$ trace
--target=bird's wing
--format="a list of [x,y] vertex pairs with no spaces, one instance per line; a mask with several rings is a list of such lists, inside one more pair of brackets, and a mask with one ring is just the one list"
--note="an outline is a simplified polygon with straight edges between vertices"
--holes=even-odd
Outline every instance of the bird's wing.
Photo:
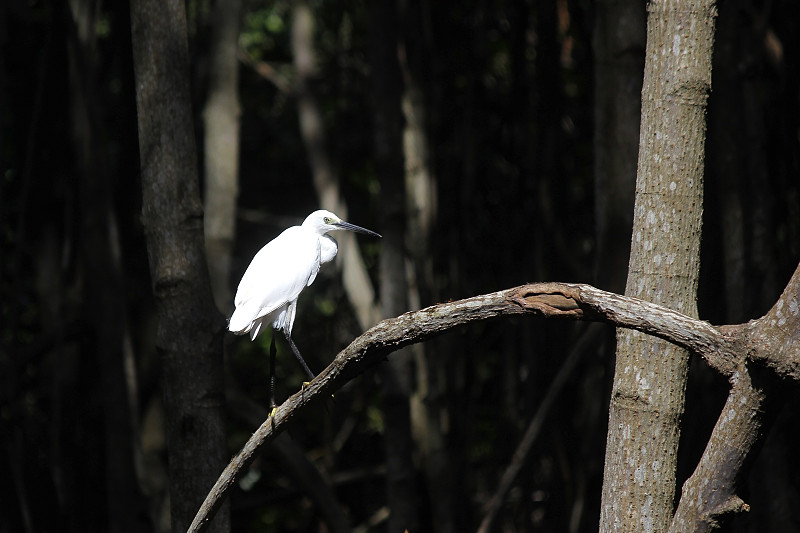
[[305,286],[310,286],[315,279],[320,269],[322,262],[322,250],[321,243],[319,237],[316,240],[316,260],[313,265],[313,266]]
[[318,237],[298,227],[293,227],[286,230],[262,248],[255,256],[242,277],[235,298],[237,323],[244,321],[251,322],[266,315],[297,298],[304,287],[309,284],[319,270],[320,258]]

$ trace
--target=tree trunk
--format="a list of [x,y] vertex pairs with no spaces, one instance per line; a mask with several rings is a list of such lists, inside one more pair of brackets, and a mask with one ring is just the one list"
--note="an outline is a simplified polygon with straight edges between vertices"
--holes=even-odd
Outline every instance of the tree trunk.
[[673,533],[690,532],[696,533],[707,532],[718,527],[720,519],[731,513],[740,512],[748,507],[736,493],[736,486],[744,463],[748,458],[760,434],[763,423],[762,414],[766,399],[764,384],[754,379],[750,370],[744,364],[733,380],[733,386],[701,460],[690,479],[683,486],[680,501],[669,531]]
[[[375,0],[368,2],[370,50],[369,54],[374,112],[374,145],[376,165],[381,184],[382,228],[383,235],[380,259],[380,298],[383,317],[393,317],[407,311],[407,290],[405,244],[406,199],[404,177],[400,71],[397,53],[399,41],[397,18],[398,12],[396,1]],[[413,444],[411,434],[410,396],[412,388],[412,365],[413,351],[408,348],[398,352],[397,356],[379,369],[383,394],[382,400],[386,432],[383,440],[387,470],[386,485],[389,510],[388,531],[416,531],[419,526],[415,468],[412,459]]]
[[[729,378],[731,390],[703,454],[694,472],[682,487],[681,498],[669,531],[675,533],[689,531],[703,533],[715,529],[726,515],[751,509],[737,493],[745,463],[752,460],[752,453],[762,433],[768,399],[777,408],[782,407],[782,390],[789,379],[796,384],[800,375],[800,284],[800,264],[792,277],[778,300],[764,317],[739,325],[718,327],[736,348],[742,362]],[[783,494],[768,502],[770,510],[792,503],[792,494]],[[787,530],[789,521],[784,521],[791,513],[784,512],[770,518],[772,525],[784,525],[779,531]],[[778,483],[782,482],[783,474],[778,474]],[[757,524],[760,532],[764,524]],[[792,492],[789,483],[787,492]]]
[[[596,250],[594,265],[594,282],[600,288],[618,293],[624,292],[630,252],[630,237],[633,225],[633,212],[637,165],[642,82],[646,41],[646,3],[639,0],[610,1],[602,0],[595,3],[593,46],[594,54],[594,181]],[[592,410],[587,412],[581,426],[589,429],[589,434],[597,436],[585,445],[587,463],[602,469],[592,450],[603,445],[602,434],[607,433],[603,416]],[[613,373],[615,342],[614,332],[608,327],[604,332],[598,350],[601,356],[604,377]],[[601,404],[607,402],[608,386],[606,378],[602,380],[584,382],[584,390],[595,390],[597,399]],[[586,494],[586,500],[592,502],[592,515],[599,500],[599,494]],[[587,469],[586,477],[600,473],[594,469]],[[589,490],[593,489],[588,482],[583,485]]]
[[240,107],[238,93],[238,65],[237,54],[241,0],[217,0],[213,9],[208,94],[203,115],[205,126],[205,240],[212,289],[217,307],[226,314],[233,303],[230,282],[230,261],[235,231],[235,216],[238,191],[239,127]]
[[[696,304],[702,213],[706,102],[711,82],[711,58],[716,10],[713,1],[651,0],[649,10],[634,224],[626,294],[664,305],[691,316],[697,316]],[[688,366],[688,352],[664,341],[633,332],[618,332],[617,357],[610,408],[600,526],[600,531],[666,531],[672,518],[678,445]]]
[[431,238],[437,215],[437,193],[427,126],[427,113],[423,83],[425,75],[422,71],[425,52],[425,29],[423,7],[418,0],[403,1],[401,16],[403,23],[399,49],[403,88],[402,99],[402,109],[404,121],[403,138],[403,154],[405,173],[406,230],[408,251],[413,260],[414,269],[413,278],[416,282],[411,289],[416,291],[414,298],[418,309],[420,299],[430,300],[433,283],[433,270],[431,250]]
[[87,297],[84,303],[84,314],[92,324],[94,347],[92,364],[99,366],[102,383],[102,422],[104,446],[105,486],[102,491],[106,496],[107,527],[110,532],[142,531],[147,522],[145,501],[139,486],[135,468],[137,436],[134,431],[138,414],[135,407],[136,384],[128,335],[124,284],[116,219],[112,203],[112,189],[105,143],[100,142],[100,121],[94,104],[97,92],[96,37],[95,31],[99,6],[95,0],[72,0],[69,5],[71,16],[68,35],[70,106],[72,125],[72,138],[79,181],[81,258],[85,278],[93,281],[85,286]]
[[[143,219],[158,322],[156,343],[161,359],[167,425],[172,531],[185,531],[208,490],[224,467],[227,454],[223,420],[222,347],[224,323],[212,299],[203,243],[202,207],[199,193],[195,142],[189,93],[189,74],[186,20],[183,3],[179,1],[140,0],[131,5],[132,32],[143,198]],[[214,531],[228,531],[230,526],[226,510],[213,524]]]
[[623,292],[625,285],[625,274],[629,260],[630,249],[628,242],[632,227],[641,105],[642,81],[646,35],[646,4],[638,0],[616,1],[602,0],[597,2],[595,9],[594,36],[595,77],[594,98],[594,160],[596,240],[597,244],[595,284],[600,288],[614,292]]
[[[401,27],[398,46],[399,64],[402,76],[403,152],[405,175],[405,241],[407,253],[406,264],[408,310],[417,310],[433,299],[433,263],[434,251],[431,244],[437,216],[437,194],[428,129],[428,113],[425,102],[426,63],[430,43],[426,21],[429,7],[418,0],[399,1]],[[456,504],[452,487],[455,482],[451,449],[447,449],[443,430],[446,406],[440,386],[447,381],[442,357],[430,357],[425,345],[420,343],[408,348],[413,354],[415,387],[411,390],[410,411],[412,432],[418,457],[425,474],[433,526],[438,533],[456,531]]]
[[[345,220],[349,217],[347,206],[340,193],[339,182],[326,151],[324,129],[320,110],[311,86],[316,75],[316,57],[313,44],[314,26],[313,13],[306,0],[295,0],[292,5],[291,43],[296,75],[295,87],[296,91],[300,128],[312,171],[313,182],[321,208],[332,211]],[[375,293],[353,234],[349,231],[337,236],[340,243],[340,252],[336,260],[341,267],[344,288],[361,328],[366,329],[375,324],[381,313],[375,302]]]

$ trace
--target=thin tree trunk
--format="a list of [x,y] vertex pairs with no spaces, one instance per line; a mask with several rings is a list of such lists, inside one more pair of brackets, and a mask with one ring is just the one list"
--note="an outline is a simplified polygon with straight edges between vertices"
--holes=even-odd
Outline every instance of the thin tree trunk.
[[[399,40],[397,17],[398,13],[396,1],[374,0],[367,5],[370,31],[370,61],[374,110],[374,137],[376,166],[381,183],[382,229],[383,236],[380,260],[380,296],[383,317],[392,317],[407,311],[407,285],[405,265],[405,229],[406,203],[402,136],[401,81],[397,52]],[[418,530],[419,520],[417,508],[416,473],[412,459],[413,442],[411,437],[410,398],[412,387],[412,364],[413,353],[410,348],[401,350],[397,356],[379,370],[382,383],[385,429],[384,448],[387,467],[386,487],[389,510],[388,531]]]
[[148,528],[145,501],[139,486],[135,466],[137,449],[135,432],[137,412],[135,406],[136,383],[129,346],[126,342],[127,320],[124,285],[115,213],[111,201],[112,194],[105,143],[99,142],[100,126],[94,103],[96,95],[96,19],[100,4],[92,0],[73,0],[69,3],[71,20],[68,36],[69,79],[73,142],[77,172],[80,178],[81,257],[85,272],[87,298],[84,304],[85,315],[91,323],[95,339],[94,362],[99,368],[102,380],[104,461],[107,526],[110,532],[137,532]]
[[[408,310],[417,310],[433,299],[433,260],[432,237],[437,215],[437,192],[427,125],[428,114],[425,102],[424,80],[428,78],[424,72],[429,41],[427,21],[429,13],[419,0],[399,1],[399,17],[402,22],[398,45],[399,64],[402,76],[403,154],[405,172],[406,268]],[[452,488],[455,482],[450,450],[446,448],[442,418],[447,417],[440,387],[446,380],[442,358],[430,358],[423,343],[407,348],[413,353],[415,386],[409,399],[412,433],[421,466],[424,468],[432,517],[433,526],[438,533],[455,532],[455,497]]]
[[241,0],[217,0],[213,8],[208,95],[203,114],[205,127],[205,241],[212,289],[217,307],[226,314],[232,305],[232,297],[230,283],[230,260],[235,231],[235,214],[238,191],[239,127],[240,107],[238,93],[238,65],[237,54]]
[[637,164],[642,83],[646,34],[646,4],[640,0],[626,0],[622,1],[600,0],[595,7],[594,40],[595,73],[594,102],[594,162],[596,238],[597,244],[595,275],[597,287],[614,292],[623,292],[630,252],[629,239],[633,223],[633,211]]
[[[320,110],[313,93],[312,86],[316,73],[313,33],[314,23],[312,10],[305,0],[294,0],[292,12],[291,42],[296,75],[295,87],[296,91],[300,129],[309,159],[312,172],[313,182],[321,207],[335,213],[344,219],[348,218],[347,204],[341,196],[338,179],[327,155],[323,125]],[[367,329],[377,322],[381,313],[375,302],[375,291],[370,280],[356,241],[351,232],[343,232],[336,237],[340,242],[340,252],[336,260],[342,269],[343,286],[362,329]]]
[[403,88],[402,107],[404,122],[403,137],[403,156],[405,167],[405,186],[407,246],[414,265],[413,279],[417,282],[409,289],[416,289],[415,299],[430,299],[433,282],[433,270],[431,250],[431,238],[437,215],[437,198],[436,181],[431,163],[432,158],[427,125],[428,114],[425,104],[422,65],[425,52],[425,15],[420,0],[404,0],[401,7],[403,24],[399,54]]
[[[224,322],[213,302],[205,257],[201,203],[198,183],[197,160],[189,92],[189,71],[186,21],[183,1],[139,0],[131,5],[132,32],[143,198],[143,219],[158,322],[156,344],[161,357],[167,427],[172,531],[185,531],[206,493],[225,465],[227,455],[223,416],[224,393],[222,381],[222,344]],[[230,527],[226,505],[214,525],[214,531],[228,531]]]
[[[624,291],[630,254],[630,237],[633,225],[633,211],[639,141],[642,82],[646,41],[646,3],[639,0],[599,0],[595,5],[593,44],[594,56],[594,173],[596,250],[594,265],[594,282],[600,288],[619,293]],[[602,445],[602,433],[607,433],[603,416],[596,412],[588,411],[582,425],[589,430],[588,434],[598,436],[583,447],[588,451]],[[613,373],[615,341],[613,329],[606,329],[598,349],[600,353],[605,376]],[[608,384],[597,382],[594,387],[586,386],[587,390],[595,390],[597,399],[603,403],[607,402]],[[596,502],[599,494],[587,495],[585,499]],[[588,477],[597,473],[591,471],[584,474]],[[584,490],[589,489],[589,483],[583,483]]]
[[[711,57],[716,12],[713,1],[652,0],[648,5],[649,13],[633,235],[626,294],[671,307],[690,316],[697,316],[696,300],[702,216],[706,102],[711,82]],[[634,332],[620,331],[609,418],[600,526],[600,531],[666,531],[672,518],[678,445],[688,366],[688,352],[666,342]]]

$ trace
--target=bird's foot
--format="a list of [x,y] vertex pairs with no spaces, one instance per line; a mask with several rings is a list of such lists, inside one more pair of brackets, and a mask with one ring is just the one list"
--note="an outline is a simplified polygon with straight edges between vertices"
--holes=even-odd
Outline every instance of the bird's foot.
[[268,418],[272,418],[276,413],[278,408],[278,405],[273,395],[270,399],[269,406],[270,410],[268,416]]
[[[301,391],[305,391],[306,388],[310,385],[310,381],[304,381],[303,383],[302,381]],[[331,396],[332,400],[334,397],[333,393]]]

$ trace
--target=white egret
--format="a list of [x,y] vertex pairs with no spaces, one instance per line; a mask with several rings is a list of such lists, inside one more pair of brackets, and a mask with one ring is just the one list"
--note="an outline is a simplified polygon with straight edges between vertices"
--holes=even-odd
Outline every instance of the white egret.
[[344,221],[334,214],[325,210],[319,210],[310,214],[301,225],[288,228],[262,248],[254,257],[240,281],[235,298],[235,310],[229,320],[228,329],[235,334],[241,335],[249,333],[251,340],[255,339],[265,324],[272,324],[273,332],[270,348],[270,406],[275,409],[274,387],[275,329],[282,332],[296,357],[311,380],[315,377],[307,365],[291,337],[298,298],[303,289],[315,280],[321,265],[334,259],[338,250],[338,244],[327,232],[345,230],[381,237],[377,233]]

